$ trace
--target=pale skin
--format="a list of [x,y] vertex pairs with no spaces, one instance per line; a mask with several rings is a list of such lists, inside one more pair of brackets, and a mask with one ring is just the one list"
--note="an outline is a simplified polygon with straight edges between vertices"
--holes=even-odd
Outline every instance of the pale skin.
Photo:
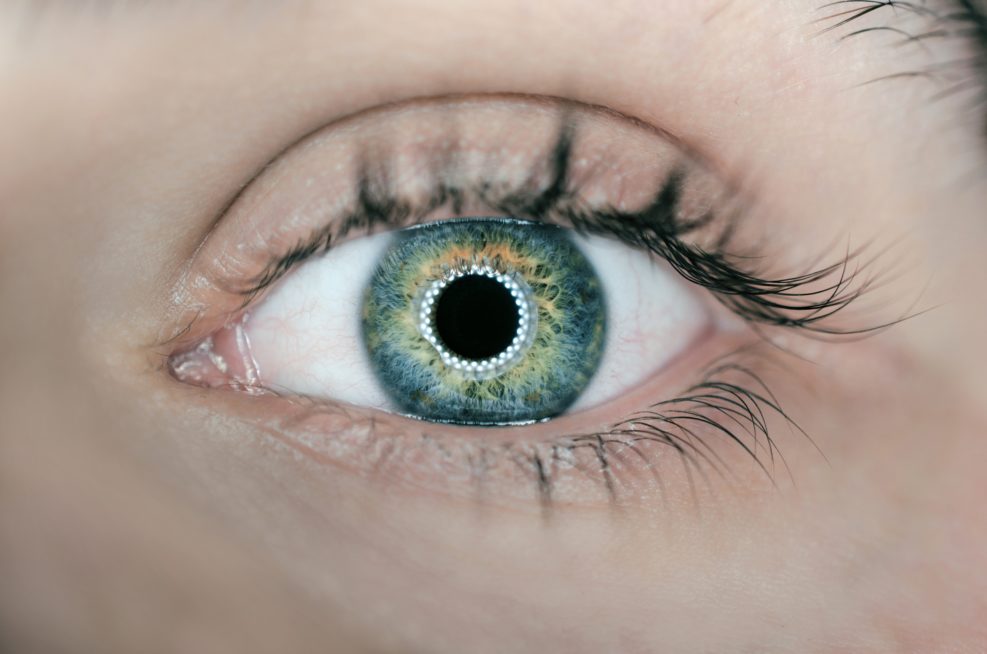
[[[812,2],[625,0],[614,2],[309,1],[150,4],[89,12],[55,4],[43,11],[0,9],[0,339],[0,643],[10,651],[405,652],[987,652],[986,396],[983,246],[987,241],[987,153],[976,89],[934,101],[939,82],[915,76],[868,85],[877,78],[974,56],[970,39],[948,36],[916,48],[896,46],[901,35],[880,32],[839,40],[852,29],[890,25],[912,33],[936,29],[931,19],[879,10],[844,31],[818,32],[831,24]],[[773,392],[819,449],[781,423],[775,440],[788,462],[771,484],[750,458],[722,449],[733,477],[692,491],[678,466],[661,464],[667,495],[577,493],[548,508],[532,492],[446,493],[445,478],[413,479],[395,467],[381,474],[303,452],[264,421],[265,399],[179,384],[167,371],[168,344],[189,325],[179,289],[205,236],[220,225],[231,200],[260,170],[308,133],[378,105],[463,95],[522,94],[606,107],[670,133],[751,195],[757,235],[770,234],[773,255],[797,267],[863,242],[900,264],[866,317],[873,325],[911,317],[869,338],[837,343],[795,335],[781,336],[802,358],[784,356]],[[651,393],[653,401],[696,380],[687,357]],[[329,421],[322,436],[331,441],[353,426]]]

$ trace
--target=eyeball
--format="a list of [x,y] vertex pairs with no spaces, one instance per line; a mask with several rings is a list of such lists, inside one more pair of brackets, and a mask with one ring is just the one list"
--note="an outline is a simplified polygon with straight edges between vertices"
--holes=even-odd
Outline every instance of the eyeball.
[[246,317],[240,329],[260,385],[274,390],[400,413],[424,420],[471,425],[525,424],[600,405],[628,392],[671,363],[708,329],[711,318],[706,306],[668,266],[616,240],[575,234],[571,229],[522,220],[499,218],[471,218],[435,222],[395,232],[356,238],[339,245],[285,277]]

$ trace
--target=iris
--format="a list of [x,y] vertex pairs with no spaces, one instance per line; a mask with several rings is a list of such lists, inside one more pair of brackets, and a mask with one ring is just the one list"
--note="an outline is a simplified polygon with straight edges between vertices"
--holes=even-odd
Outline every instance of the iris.
[[601,281],[566,229],[528,221],[500,218],[468,218],[426,224],[397,232],[368,284],[361,313],[364,342],[378,380],[401,411],[424,420],[477,425],[518,424],[551,418],[568,408],[585,388],[599,365],[605,341],[606,313]]

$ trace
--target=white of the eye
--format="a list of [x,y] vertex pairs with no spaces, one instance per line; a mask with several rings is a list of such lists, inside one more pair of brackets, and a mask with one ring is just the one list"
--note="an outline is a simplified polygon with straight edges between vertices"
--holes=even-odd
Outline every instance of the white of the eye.
[[[245,327],[263,384],[270,388],[387,410],[394,408],[376,377],[363,344],[360,318],[365,289],[378,263],[393,240],[389,233],[354,239],[332,249],[326,256],[307,262],[280,283],[252,314]],[[696,292],[666,264],[622,243],[601,237],[576,237],[576,241],[595,268],[604,289],[607,309],[607,339],[599,368],[590,383],[570,411],[589,408],[621,396],[669,364],[686,349],[709,324],[711,314]]]
[[664,262],[616,240],[598,237],[576,237],[575,241],[593,265],[605,292],[607,311],[607,338],[601,363],[586,389],[569,410],[576,411],[602,404],[628,392],[672,362],[703,332],[711,319],[708,308],[694,289]]
[[391,243],[390,233],[351,239],[331,249],[325,256],[306,262],[284,279],[250,316],[245,327],[263,384],[269,388],[388,410],[391,404],[374,373],[363,342],[360,322],[364,292],[379,261]]

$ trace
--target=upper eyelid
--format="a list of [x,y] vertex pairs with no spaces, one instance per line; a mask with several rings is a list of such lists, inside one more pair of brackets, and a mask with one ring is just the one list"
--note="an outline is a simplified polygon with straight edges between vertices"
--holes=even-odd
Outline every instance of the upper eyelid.
[[[567,187],[568,150],[579,133],[570,119],[575,111],[594,111],[646,131],[677,152],[677,162],[703,168],[723,186],[723,196],[729,199],[722,215],[732,212],[746,218],[742,222],[732,217],[734,224],[764,221],[755,218],[756,189],[749,183],[732,180],[669,133],[611,111],[567,100],[528,96],[476,95],[418,99],[410,103],[387,105],[333,122],[298,139],[262,167],[216,224],[237,221],[278,189],[270,185],[299,176],[291,171],[300,157],[313,157],[323,169],[331,163],[311,144],[342,126],[352,131],[352,122],[401,110],[407,105],[417,109],[435,104],[485,103],[490,101],[553,103],[555,146],[545,149],[545,159],[535,165],[552,173],[542,186],[508,197],[488,197],[490,208],[511,216],[519,209],[528,218],[556,219],[577,229],[614,236],[633,245],[642,245],[669,262],[689,280],[711,290],[727,307],[756,322],[796,328],[820,334],[840,334],[879,331],[905,316],[862,324],[831,326],[835,316],[854,304],[871,283],[863,250],[852,248],[817,267],[792,270],[805,262],[788,261],[789,267],[752,269],[750,255],[764,256],[765,250],[735,249],[729,238],[732,227],[719,223],[704,231],[704,220],[697,218],[694,225],[672,224],[654,229],[665,217],[643,215],[649,211],[661,213],[662,192],[675,191],[677,179],[669,167],[644,212],[625,211],[609,206],[595,213],[579,203],[579,192]],[[380,152],[363,148],[355,172],[334,177],[358,188],[356,206],[318,221],[306,222],[306,230],[297,230],[294,242],[283,241],[277,248],[265,248],[264,261],[249,275],[214,278],[213,285],[239,298],[235,310],[242,311],[295,266],[334,245],[351,228],[370,229],[379,218],[377,226],[400,227],[411,224],[439,202],[428,201],[425,206],[402,206],[400,221],[386,215],[399,200],[388,186],[387,164],[372,157]],[[688,232],[691,238],[701,231],[706,237],[700,249],[678,238]],[[208,236],[231,247],[240,245],[228,233]],[[456,192],[467,193],[466,187],[444,187],[445,199]],[[650,229],[645,244],[640,237],[642,223]],[[569,201],[571,206],[560,212],[559,205]],[[203,322],[214,325],[213,316]],[[260,191],[251,193],[260,182]],[[292,202],[284,196],[282,204]]]
[[[372,229],[376,227],[399,228],[414,225],[431,211],[451,201],[457,213],[461,202],[467,194],[492,210],[545,220],[558,203],[572,193],[568,176],[575,128],[567,118],[569,111],[564,109],[558,122],[555,143],[546,154],[545,163],[549,171],[549,181],[540,188],[531,186],[531,177],[519,187],[506,190],[498,197],[490,188],[478,187],[451,186],[442,181],[436,184],[430,197],[419,206],[401,205],[404,201],[391,189],[386,169],[379,164],[371,166],[363,158],[355,183],[358,189],[356,206],[348,213],[315,230],[285,253],[278,256],[241,293],[248,299],[273,284],[298,264],[326,250],[356,227]],[[659,131],[662,138],[669,138]]]
[[[209,231],[210,236],[251,190],[252,186],[280,164],[285,158],[324,131],[343,128],[351,121],[401,108],[412,108],[434,104],[479,101],[499,101],[553,105],[558,119],[554,128],[559,136],[568,133],[568,116],[578,112],[597,112],[627,123],[635,128],[652,134],[680,151],[684,157],[697,159],[701,156],[670,133],[648,123],[605,107],[590,105],[564,98],[518,94],[482,94],[424,97],[398,103],[382,105],[337,118],[302,135],[270,157],[232,196],[214,221]],[[360,171],[351,182],[360,191],[357,201],[348,215],[338,216],[327,224],[316,227],[281,253],[267,270],[258,275],[252,285],[240,288],[238,292],[249,297],[278,279],[293,266],[343,237],[354,227],[379,226],[398,227],[407,226],[414,221],[388,223],[385,217],[392,212],[390,203],[401,200],[388,190],[387,163],[366,153],[361,159]],[[454,200],[456,194],[472,194],[474,199],[485,200],[488,190],[449,185],[435,189],[438,194],[446,193],[442,199],[430,198],[428,207],[413,207],[420,214],[424,214],[439,201]],[[536,193],[542,202],[549,196],[550,189]],[[550,153],[558,160],[558,152]],[[558,143],[566,141],[561,137]]]
[[[651,214],[648,228],[658,232],[647,248],[669,262],[687,279],[717,293],[724,304],[741,315],[757,322],[800,328],[821,334],[835,335],[864,334],[882,330],[903,318],[871,325],[840,329],[827,327],[827,320],[846,309],[864,293],[871,282],[867,279],[857,285],[858,270],[849,270],[862,251],[847,252],[846,257],[829,265],[790,277],[766,278],[734,268],[725,252],[692,250],[682,243],[667,250],[664,244],[677,242],[678,231],[689,232],[693,227],[674,224],[673,216],[682,173],[675,169],[659,188],[650,206],[638,214],[607,209],[600,212],[569,213],[557,207],[572,195],[567,173],[575,131],[564,119],[560,124],[556,143],[548,155],[551,176],[542,188],[528,196],[515,195],[504,202],[490,202],[491,206],[507,214],[547,221],[555,210],[564,215],[580,230],[605,234],[626,233],[647,214]],[[374,182],[364,166],[359,176],[361,211],[349,218],[365,228],[378,222],[391,227],[403,227],[416,222],[404,209],[395,217],[388,208],[399,202],[382,182]],[[328,249],[338,234],[328,225],[275,261],[244,292],[250,298],[269,286],[306,259]],[[423,214],[446,199],[445,189],[439,189],[440,199],[420,210]],[[607,216],[607,222],[595,221],[598,216]],[[339,231],[345,234],[349,227],[343,226]]]
[[[271,176],[278,166],[321,132],[343,126],[364,116],[389,111],[398,107],[417,107],[447,102],[491,101],[532,103],[542,105],[577,105],[589,110],[600,111],[634,124],[637,128],[657,130],[645,123],[611,110],[557,97],[499,93],[495,94],[458,94],[415,98],[399,102],[390,102],[367,109],[362,109],[340,116],[311,128],[265,157],[263,162],[246,177],[226,200],[206,230],[187,265],[180,270],[174,281],[170,292],[178,318],[172,328],[157,341],[156,347],[165,347],[171,344],[181,344],[209,325],[221,326],[209,303],[200,299],[208,292],[215,296],[222,294],[243,296],[238,305],[230,310],[241,310],[255,298],[240,274],[241,265],[227,260],[227,255],[244,248],[243,238],[230,238],[229,223],[244,222],[232,214],[244,213],[242,205],[256,201],[256,195],[251,195],[258,183]],[[268,282],[272,282],[311,252],[311,243],[319,240],[319,232],[325,240],[335,235],[335,228],[320,228],[299,236],[293,246],[285,249],[280,257],[283,270],[273,272]],[[252,238],[252,234],[242,233],[241,237]],[[671,136],[663,133],[667,141]]]

